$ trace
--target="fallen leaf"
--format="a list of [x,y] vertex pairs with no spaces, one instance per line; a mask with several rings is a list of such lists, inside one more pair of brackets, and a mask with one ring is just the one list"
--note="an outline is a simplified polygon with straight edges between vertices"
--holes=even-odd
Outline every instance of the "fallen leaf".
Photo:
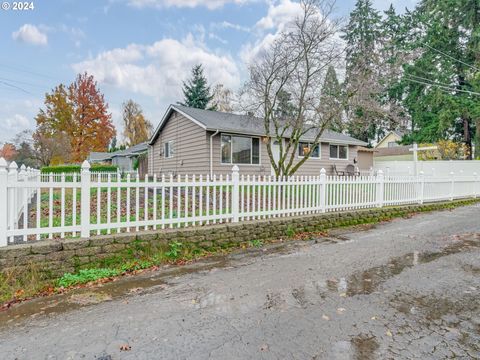
[[327,315],[322,315],[322,318],[327,321],[331,320],[330,319]]
[[129,293],[136,293],[144,289],[141,287],[137,287],[139,288],[131,288],[129,291]]
[[343,313],[346,309],[344,308],[338,308],[337,311],[338,315],[339,314]]
[[16,291],[15,292],[14,296],[17,298],[21,297],[24,293],[25,291],[22,289],[20,289]]
[[260,348],[260,351],[268,351],[268,346],[267,344],[263,344]]
[[376,316],[372,316],[371,319],[372,320],[376,320]]
[[129,351],[131,350],[131,346],[127,344],[123,344],[125,345],[120,346],[120,351]]
[[386,333],[387,336],[392,337],[393,336],[390,330],[387,330]]

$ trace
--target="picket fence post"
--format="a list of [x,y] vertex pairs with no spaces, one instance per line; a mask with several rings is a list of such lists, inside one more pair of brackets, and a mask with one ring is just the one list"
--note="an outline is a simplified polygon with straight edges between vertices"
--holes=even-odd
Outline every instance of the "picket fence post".
[[322,213],[326,213],[326,181],[327,183],[326,171],[323,167],[320,171],[320,208]]
[[454,172],[452,172],[454,171],[450,172],[451,181],[450,192],[450,201],[453,201],[454,197],[454,185],[455,187],[454,178]]
[[419,196],[418,202],[419,204],[423,204],[424,200],[424,196],[425,180],[425,176],[423,171],[420,171],[419,174]]
[[81,169],[81,216],[80,220],[81,230],[81,237],[86,238],[90,236],[90,185],[91,181],[90,164],[86,159],[82,164]]
[[[8,211],[10,215],[10,225],[11,229],[16,228],[18,224],[16,215],[16,206],[18,206],[18,196],[19,188],[12,188],[10,195],[10,200],[9,207]],[[15,161],[12,161],[9,166],[9,173],[8,171],[9,176],[8,180],[15,184],[18,180],[19,173],[18,170],[18,166]]]
[[474,182],[473,186],[474,194],[474,198],[477,198],[480,184],[479,182],[479,178],[477,173],[475,172],[473,173],[474,177]]
[[234,165],[232,169],[232,186],[233,184],[232,193],[231,205],[232,211],[232,222],[239,222],[239,204],[240,200],[239,195],[239,169],[237,165]]
[[8,180],[7,162],[2,156],[0,159],[0,199],[2,199],[0,202],[0,247],[7,246],[8,242],[7,240],[8,220],[8,205],[7,196],[8,192],[7,188]]
[[377,189],[376,196],[377,206],[379,207],[383,207],[384,203],[384,174],[382,170],[379,170],[377,174],[377,178],[376,179],[377,184],[376,191]]

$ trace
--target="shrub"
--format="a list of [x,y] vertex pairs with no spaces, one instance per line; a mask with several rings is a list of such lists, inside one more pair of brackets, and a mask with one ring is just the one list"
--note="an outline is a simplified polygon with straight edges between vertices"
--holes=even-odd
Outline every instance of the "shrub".
[[[48,166],[42,167],[41,170],[42,173],[52,173],[56,174],[67,173],[65,174],[72,173],[79,173],[81,170],[81,165],[68,165]],[[109,172],[117,172],[118,166],[114,165],[96,164],[92,164],[90,171]]]

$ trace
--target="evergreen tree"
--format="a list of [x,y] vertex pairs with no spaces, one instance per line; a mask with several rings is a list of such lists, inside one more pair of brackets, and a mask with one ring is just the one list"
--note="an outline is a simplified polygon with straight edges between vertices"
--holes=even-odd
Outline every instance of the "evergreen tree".
[[406,26],[404,17],[396,14],[395,9],[391,3],[388,10],[384,12],[384,18],[382,22],[380,36],[380,71],[379,80],[382,90],[380,101],[384,110],[383,122],[379,124],[378,133],[379,137],[383,137],[388,131],[395,130],[405,130],[408,124],[408,116],[402,104],[402,94],[400,80],[403,72],[402,65],[409,60],[410,51],[406,49],[404,45],[408,36],[408,30]]
[[344,87],[347,103],[346,111],[347,115],[347,130],[353,136],[367,142],[375,138],[379,121],[383,115],[380,100],[381,90],[379,80],[379,46],[381,17],[378,11],[374,9],[370,0],[357,0],[354,10],[350,13],[350,18],[342,37],[346,42],[346,76]]
[[[192,69],[191,78],[183,83],[183,87],[184,101],[178,104],[185,106],[192,107],[202,109],[207,109],[208,105],[211,101],[213,97],[210,90],[210,86],[208,86],[207,80],[203,73],[202,65],[198,64],[200,65],[195,65]],[[209,107],[208,110],[215,110],[215,107]]]
[[284,121],[288,121],[296,117],[297,113],[297,109],[292,103],[292,97],[290,93],[282,89],[279,92],[277,98],[277,102],[276,106],[274,110],[274,116],[279,120]]
[[412,135],[406,140],[421,142],[434,142],[440,139],[451,139],[464,142],[471,153],[472,141],[480,116],[480,97],[471,93],[478,85],[478,71],[473,66],[478,60],[478,38],[480,23],[479,5],[477,0],[448,0],[442,1],[422,0],[413,14],[414,36],[412,47],[417,49],[418,56],[412,64],[405,67],[404,84],[404,103],[412,118]]
[[117,151],[117,140],[116,136],[114,136],[111,141],[108,151],[109,152],[113,152]]
[[344,130],[344,125],[342,119],[342,94],[341,87],[337,78],[336,72],[333,66],[329,66],[327,71],[322,89],[321,96],[320,106],[322,107],[322,111],[321,111],[324,116],[328,116],[332,113],[332,119],[330,122],[329,128],[334,131],[341,132]]

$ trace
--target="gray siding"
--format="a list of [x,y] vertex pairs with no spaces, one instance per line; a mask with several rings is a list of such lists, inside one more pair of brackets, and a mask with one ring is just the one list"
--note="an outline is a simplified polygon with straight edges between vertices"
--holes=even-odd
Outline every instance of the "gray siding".
[[[330,159],[329,152],[329,143],[321,143],[321,149],[320,158],[310,158],[297,170],[296,175],[319,175],[321,169],[324,167],[328,175],[331,175],[333,170],[332,167],[335,163],[338,171],[344,171],[348,164],[353,164],[355,156],[357,158],[357,146],[349,146],[348,153],[348,159],[343,160],[337,159]],[[294,163],[297,163],[302,159],[298,157],[298,149],[296,149],[295,159]]]
[[[192,121],[174,111],[163,128],[154,144],[149,147],[148,158],[148,174],[167,174],[194,175],[208,175],[210,171],[210,136],[214,133],[206,131]],[[295,175],[318,175],[322,167],[326,169],[328,175],[332,173],[332,165],[336,164],[338,170],[343,171],[348,164],[353,164],[353,160],[357,155],[357,146],[349,146],[348,160],[329,160],[329,144],[322,142],[320,159],[309,158],[297,171]],[[260,175],[271,175],[271,169],[270,162],[265,144],[260,140],[260,165],[238,165],[241,174]],[[213,173],[217,175],[231,174],[233,164],[221,164],[221,133],[213,137],[212,157]],[[162,154],[164,142],[175,141],[175,153],[173,158],[165,159]],[[301,161],[295,148],[295,163]]]
[[[348,164],[353,164],[354,158],[357,157],[357,146],[349,146],[348,159],[344,160],[331,160],[329,157],[329,143],[322,143],[321,150],[321,159],[312,158],[308,159],[297,171],[294,175],[319,175],[321,168],[324,167],[328,174],[332,174],[332,165],[336,164],[338,170],[343,172]],[[271,166],[267,151],[266,145],[260,140],[260,165],[238,165],[241,174],[260,175],[271,175]],[[221,134],[214,137],[213,146],[213,170],[214,174],[231,174],[232,164],[221,164],[221,153],[220,138]],[[294,165],[302,159],[298,157],[298,151],[296,148],[295,154]],[[208,173],[208,170],[204,173]]]
[[133,159],[128,157],[120,157],[116,156],[118,157],[113,157],[112,162],[111,160],[112,165],[117,165],[121,171],[132,171],[133,169]]
[[[149,174],[179,174],[183,175],[204,174],[208,173],[208,168],[209,164],[206,137],[206,133],[201,127],[177,112],[173,112],[169,119],[166,122],[157,139],[153,145],[149,147],[149,159],[148,170]],[[167,159],[163,157],[163,146],[166,141],[174,141],[174,153],[173,157]]]

